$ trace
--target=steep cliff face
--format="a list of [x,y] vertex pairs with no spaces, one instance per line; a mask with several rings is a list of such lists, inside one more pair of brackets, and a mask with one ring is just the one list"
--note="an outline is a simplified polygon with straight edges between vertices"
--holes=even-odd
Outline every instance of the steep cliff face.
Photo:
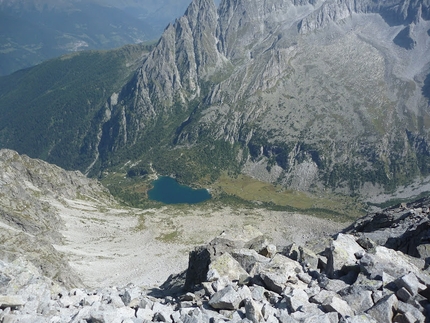
[[352,0],[303,1],[281,0],[258,1],[222,0],[217,9],[211,0],[194,0],[182,18],[167,27],[159,43],[120,95],[118,101],[106,108],[111,117],[105,125],[100,147],[105,156],[112,156],[112,151],[135,150],[157,131],[165,131],[164,142],[166,150],[182,147],[200,147],[210,141],[226,142],[240,149],[234,162],[241,166],[241,171],[263,180],[280,183],[289,187],[305,190],[323,186],[336,187],[345,192],[359,191],[365,182],[392,188],[414,177],[429,174],[428,133],[430,122],[427,111],[430,106],[425,84],[430,70],[429,1],[392,0],[388,1]]
[[212,74],[216,66],[222,66],[225,59],[217,52],[215,35],[217,23],[217,14],[215,4],[211,1],[193,1],[187,10],[184,16],[166,28],[156,47],[138,70],[134,78],[123,90],[119,98],[106,108],[112,113],[112,119],[107,126],[104,139],[110,149],[117,149],[123,145],[134,144],[146,129],[155,119],[163,114],[172,114],[173,106],[179,104],[182,110],[186,110],[187,103],[193,99],[201,96],[201,88],[200,79],[208,74]]

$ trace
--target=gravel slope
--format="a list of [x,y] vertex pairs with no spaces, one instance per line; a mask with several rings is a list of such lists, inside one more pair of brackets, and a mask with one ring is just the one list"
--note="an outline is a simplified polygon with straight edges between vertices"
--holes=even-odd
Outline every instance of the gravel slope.
[[56,249],[63,252],[68,256],[71,267],[75,269],[85,284],[89,287],[123,286],[129,283],[148,288],[160,285],[171,275],[186,269],[188,262],[188,254],[195,246],[206,243],[225,230],[237,229],[249,224],[255,227],[268,236],[273,243],[283,245],[294,242],[301,244],[310,239],[325,237],[342,229],[345,225],[308,216],[284,212],[274,212],[262,209],[248,210],[234,210],[230,208],[212,209],[196,206],[164,207],[160,209],[150,209],[146,210],[111,208],[104,204],[96,201],[63,200],[63,203],[52,201],[66,225],[62,233],[65,237],[63,245],[55,245]]

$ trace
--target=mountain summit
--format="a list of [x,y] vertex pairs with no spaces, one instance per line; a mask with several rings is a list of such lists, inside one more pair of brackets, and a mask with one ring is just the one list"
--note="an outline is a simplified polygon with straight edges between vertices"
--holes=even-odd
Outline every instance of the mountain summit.
[[[131,165],[147,168],[151,166],[160,173],[173,174],[188,181],[213,180],[224,171],[247,174],[260,180],[279,184],[285,187],[306,191],[331,188],[344,193],[360,193],[393,189],[430,173],[429,127],[430,81],[430,1],[400,0],[377,1],[373,0],[223,0],[217,7],[212,0],[194,0],[183,16],[167,27],[156,46],[142,61],[134,75],[120,91],[113,93],[107,103],[91,116],[91,125],[78,142],[59,141],[43,151],[47,160],[62,165],[62,160],[51,154],[59,144],[67,154],[68,167],[74,163],[83,171],[98,175],[102,170],[131,161]],[[14,148],[11,138],[8,147]]]

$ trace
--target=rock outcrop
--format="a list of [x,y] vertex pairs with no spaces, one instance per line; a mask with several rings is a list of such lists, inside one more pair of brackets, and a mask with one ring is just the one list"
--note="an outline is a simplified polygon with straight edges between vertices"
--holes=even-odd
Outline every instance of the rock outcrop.
[[[356,323],[429,322],[430,312],[430,273],[426,264],[426,254],[415,253],[415,249],[422,250],[428,241],[421,239],[411,242],[414,247],[408,248],[402,243],[392,243],[389,237],[403,241],[418,228],[429,222],[430,198],[409,203],[366,216],[332,238],[324,252],[313,253],[307,246],[276,246],[269,244],[256,229],[245,227],[241,235],[230,235],[227,231],[205,246],[200,247],[191,253],[187,272],[172,278],[157,290],[146,290],[132,285],[94,290],[78,288],[67,290],[42,276],[29,264],[20,259],[9,262],[0,262],[0,322],[175,322],[254,322],[325,322],[329,323],[344,322]],[[170,288],[182,281],[182,288],[174,290]],[[429,231],[428,226],[418,237]]]
[[64,227],[64,223],[52,203],[47,201],[48,197],[60,204],[66,199],[86,198],[113,201],[113,199],[105,188],[98,181],[87,178],[79,172],[66,171],[58,167],[36,159],[32,159],[25,155],[20,155],[13,150],[1,149],[0,157],[0,259],[7,259],[11,261],[23,257],[40,270],[40,274],[68,287],[79,285],[81,281],[68,264],[66,257],[54,248],[52,244],[61,244],[63,237],[60,232]]
[[368,248],[376,244],[400,251],[415,258],[425,261],[427,267],[430,265],[430,223],[428,214],[430,205],[430,198],[426,197],[408,204],[404,203],[367,216],[357,221],[343,232],[353,234],[359,237],[358,241],[363,247]]

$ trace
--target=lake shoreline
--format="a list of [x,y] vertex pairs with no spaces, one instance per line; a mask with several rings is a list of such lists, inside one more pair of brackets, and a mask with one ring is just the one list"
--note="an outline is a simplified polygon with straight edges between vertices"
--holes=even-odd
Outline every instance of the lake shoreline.
[[161,202],[165,204],[195,204],[204,202],[213,198],[208,188],[196,189],[185,185],[179,184],[175,178],[168,176],[160,176],[155,180],[151,182],[151,189],[147,193],[149,200],[154,201]]

